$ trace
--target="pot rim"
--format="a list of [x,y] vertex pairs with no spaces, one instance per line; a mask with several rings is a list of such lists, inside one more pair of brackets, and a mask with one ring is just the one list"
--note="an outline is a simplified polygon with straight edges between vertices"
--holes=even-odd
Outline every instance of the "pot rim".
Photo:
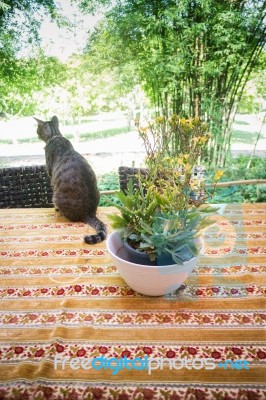
[[153,269],[164,268],[176,266],[178,265],[181,269],[186,267],[192,262],[198,258],[200,253],[196,256],[187,261],[186,261],[182,264],[172,264],[159,266],[157,265],[149,265],[134,263],[124,259],[118,256],[111,250],[110,245],[111,239],[116,235],[118,236],[121,242],[121,248],[123,245],[121,238],[119,234],[119,231],[116,230],[109,234],[106,241],[106,246],[108,251],[114,258],[118,260],[122,260],[125,263],[130,266],[143,267],[141,268]]

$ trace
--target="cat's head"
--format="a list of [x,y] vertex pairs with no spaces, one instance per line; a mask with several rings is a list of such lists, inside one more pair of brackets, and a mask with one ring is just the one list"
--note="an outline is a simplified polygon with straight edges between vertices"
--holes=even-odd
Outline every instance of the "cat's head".
[[54,115],[50,121],[43,121],[34,117],[34,118],[38,123],[37,131],[38,137],[42,140],[47,143],[52,137],[60,135],[61,137],[61,134],[59,130],[59,121],[57,117],[55,116]]

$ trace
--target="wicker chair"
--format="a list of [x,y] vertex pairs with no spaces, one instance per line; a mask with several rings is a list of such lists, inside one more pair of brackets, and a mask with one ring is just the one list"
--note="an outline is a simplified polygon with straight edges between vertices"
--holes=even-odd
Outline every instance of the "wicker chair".
[[[132,179],[133,183],[133,185],[136,189],[138,186],[138,176],[140,172],[144,176],[148,174],[147,170],[143,168],[136,168],[130,167],[120,166],[118,171],[119,175],[120,191],[121,189],[124,193],[126,192],[129,180]],[[206,172],[205,168],[201,166],[196,166],[193,174],[195,178],[205,179],[206,173]],[[205,193],[205,192],[201,190],[200,193],[194,194],[196,193],[191,193],[191,198],[199,198],[204,197]]]
[[143,168],[137,168],[122,166],[120,166],[118,170],[120,190],[124,192],[125,193],[127,189],[130,179],[132,179],[133,183],[133,185],[136,189],[138,186],[138,176],[140,172],[143,176],[147,175],[147,170]]
[[0,208],[46,208],[53,207],[52,196],[53,195],[49,177],[48,176],[44,164],[39,166],[31,166],[8,168],[4,168],[0,169]]

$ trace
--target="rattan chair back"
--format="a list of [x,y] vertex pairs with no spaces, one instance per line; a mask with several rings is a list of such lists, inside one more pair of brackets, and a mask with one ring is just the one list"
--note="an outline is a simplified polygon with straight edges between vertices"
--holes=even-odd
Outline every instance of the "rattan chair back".
[[37,166],[29,166],[9,168],[4,168],[0,169],[0,208],[46,208],[53,207],[52,196],[53,195],[49,177],[48,177],[45,165],[39,165]]

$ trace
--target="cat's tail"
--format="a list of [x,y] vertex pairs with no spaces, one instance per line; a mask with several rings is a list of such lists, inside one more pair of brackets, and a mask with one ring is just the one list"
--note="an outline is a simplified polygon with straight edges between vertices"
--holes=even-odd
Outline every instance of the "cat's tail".
[[101,242],[106,239],[107,233],[107,228],[105,224],[96,217],[89,217],[86,219],[86,223],[87,223],[96,230],[97,233],[92,235],[87,235],[84,237],[84,241],[88,244],[96,244]]

